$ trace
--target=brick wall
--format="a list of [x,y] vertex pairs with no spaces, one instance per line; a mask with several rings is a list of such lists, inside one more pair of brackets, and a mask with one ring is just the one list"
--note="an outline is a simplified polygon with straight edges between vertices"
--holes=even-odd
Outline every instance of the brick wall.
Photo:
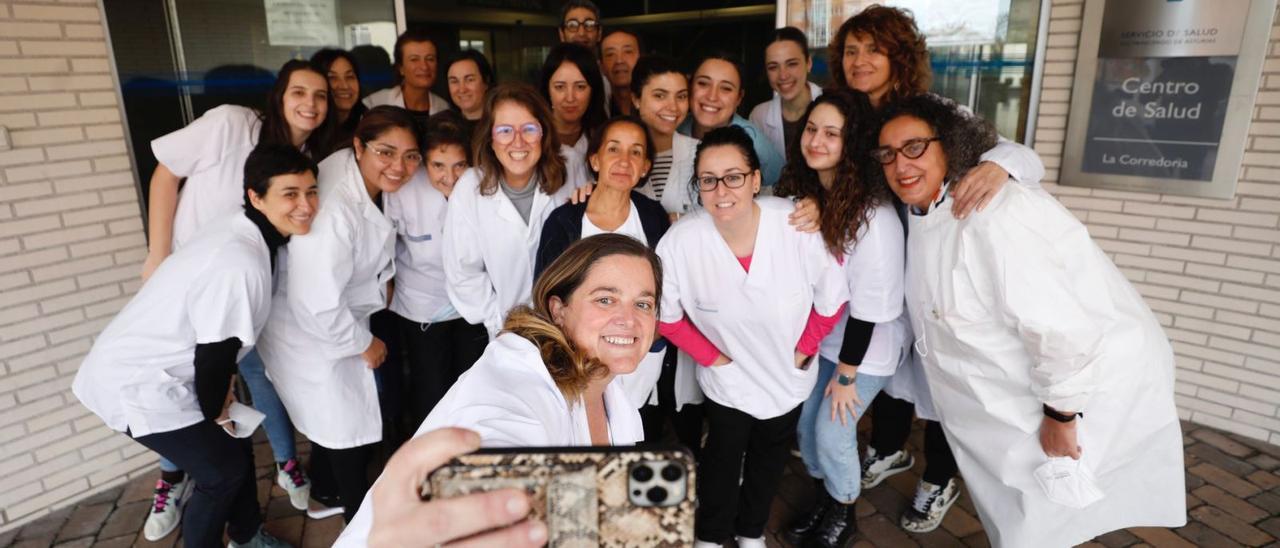
[[[1235,198],[1219,200],[1050,185],[1046,186],[1086,224],[1097,242],[1107,251],[1139,290],[1160,319],[1177,352],[1177,399],[1180,417],[1280,445],[1280,229],[1280,26],[1273,26]],[[1083,0],[1053,0],[1050,16],[1049,36],[1035,146],[1047,167],[1047,182],[1058,182],[1079,36],[1081,31]]]
[[122,435],[115,434],[77,402],[68,388],[81,360],[97,334],[137,289],[145,245],[135,178],[125,143],[121,102],[112,72],[104,22],[98,0],[0,0],[0,532],[152,467],[156,457]]

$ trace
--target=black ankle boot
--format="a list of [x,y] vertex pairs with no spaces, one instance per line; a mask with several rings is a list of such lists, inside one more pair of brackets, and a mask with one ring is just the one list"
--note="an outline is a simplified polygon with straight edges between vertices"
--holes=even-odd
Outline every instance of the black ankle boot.
[[813,532],[804,546],[808,548],[846,548],[852,545],[853,539],[857,532],[855,504],[835,504],[829,509],[819,525]]
[[802,546],[821,523],[824,517],[837,502],[828,494],[822,481],[816,480],[816,495],[817,500],[815,506],[811,511],[799,514],[789,523],[783,533],[783,537],[795,547]]

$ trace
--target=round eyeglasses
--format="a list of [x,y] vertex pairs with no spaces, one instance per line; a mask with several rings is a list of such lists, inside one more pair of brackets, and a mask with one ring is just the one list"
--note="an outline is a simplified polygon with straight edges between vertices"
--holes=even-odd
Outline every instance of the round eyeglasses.
[[536,143],[541,139],[543,131],[541,125],[531,122],[523,124],[517,127],[509,125],[498,125],[493,127],[492,133],[493,141],[504,146],[513,142],[517,133],[520,135],[522,140],[527,143]]

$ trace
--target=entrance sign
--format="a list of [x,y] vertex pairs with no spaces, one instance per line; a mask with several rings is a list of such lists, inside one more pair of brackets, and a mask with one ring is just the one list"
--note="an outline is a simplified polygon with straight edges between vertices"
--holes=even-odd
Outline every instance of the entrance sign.
[[293,46],[330,47],[340,43],[335,0],[263,0],[268,33],[268,41],[271,46]]
[[1134,190],[1229,199],[1234,191],[1277,0],[1086,0],[1060,183],[1064,185]]

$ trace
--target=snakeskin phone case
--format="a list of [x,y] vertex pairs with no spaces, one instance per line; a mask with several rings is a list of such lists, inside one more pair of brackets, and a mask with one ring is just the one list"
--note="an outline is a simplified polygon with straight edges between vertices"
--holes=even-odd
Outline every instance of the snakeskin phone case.
[[564,548],[611,547],[654,547],[669,548],[692,546],[694,538],[695,484],[693,459],[686,450],[678,448],[590,447],[490,449],[459,457],[432,473],[422,488],[423,498],[450,497],[505,488],[523,488],[533,499],[532,515],[548,524],[548,546]]

